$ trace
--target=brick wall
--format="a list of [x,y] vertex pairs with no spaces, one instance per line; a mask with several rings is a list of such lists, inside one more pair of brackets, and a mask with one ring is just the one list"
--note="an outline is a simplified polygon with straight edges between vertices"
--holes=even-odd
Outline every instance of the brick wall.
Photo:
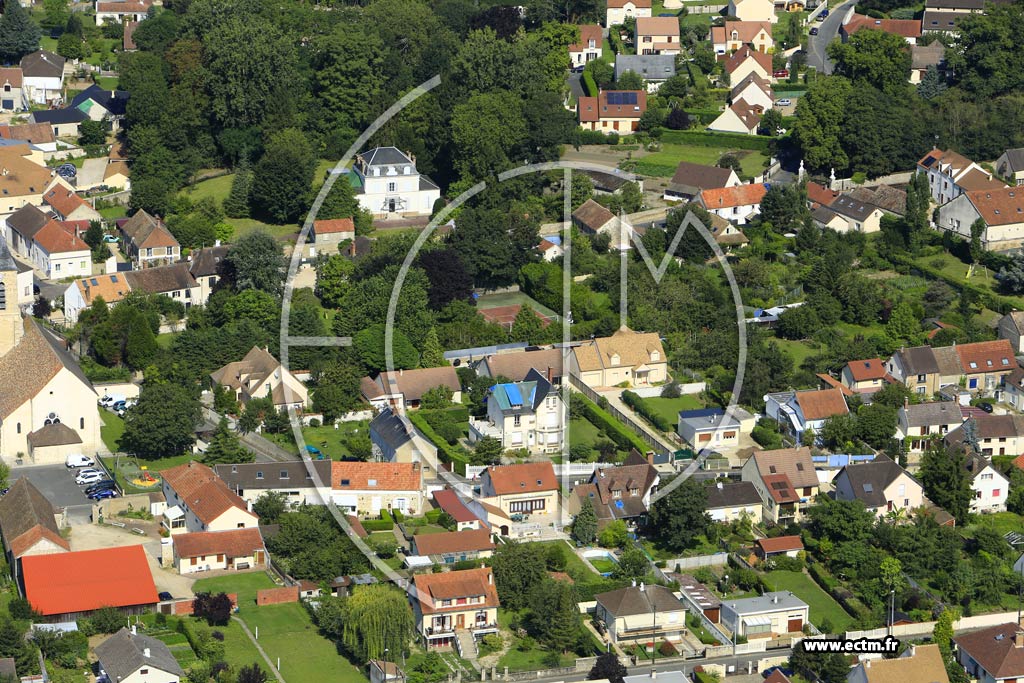
[[299,590],[298,586],[276,588],[257,590],[257,605],[267,605],[299,602]]
[[[193,600],[189,599],[172,602],[173,614],[179,616],[188,616],[193,614]],[[231,592],[228,596],[232,603],[233,608],[237,610],[238,604],[238,595]]]

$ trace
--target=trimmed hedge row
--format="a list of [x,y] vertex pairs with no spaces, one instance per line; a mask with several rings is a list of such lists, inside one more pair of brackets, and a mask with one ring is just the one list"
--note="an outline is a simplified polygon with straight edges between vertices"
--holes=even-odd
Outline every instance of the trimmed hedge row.
[[1001,314],[1005,314],[1019,307],[1018,302],[1011,298],[999,295],[986,288],[973,285],[962,281],[903,254],[891,254],[886,258],[890,260],[921,272],[932,278],[941,280],[960,291],[969,290],[982,305]]
[[764,152],[768,152],[771,139],[767,137],[728,133],[701,131],[681,131],[662,129],[659,139],[663,142],[708,147],[724,147],[742,149]]
[[661,431],[665,432],[672,431],[672,425],[669,425],[663,416],[653,411],[649,407],[638,394],[629,390],[622,392],[621,396],[624,403]]
[[361,521],[362,526],[367,532],[386,531],[391,531],[394,527],[394,521],[389,517],[385,519],[377,519]]
[[425,419],[415,411],[411,411],[407,414],[411,422],[438,448],[438,452],[442,460],[452,464],[454,472],[465,475],[468,458],[458,447],[449,445],[445,439],[441,438]]
[[823,566],[815,562],[809,562],[807,568],[809,573],[814,581],[839,603],[848,614],[861,621],[869,619],[873,616],[871,610],[850,591],[842,586]]
[[695,119],[703,125],[707,125],[715,121],[720,116],[722,112],[717,110],[687,110],[686,112],[691,118]]
[[572,396],[577,397],[584,409],[584,417],[599,429],[620,448],[625,450],[636,449],[642,453],[646,452],[650,447],[634,433],[617,420],[613,416],[583,395],[577,393]]
[[591,72],[587,71],[583,71],[582,81],[583,87],[589,97],[594,97],[598,96],[599,91],[595,80]]

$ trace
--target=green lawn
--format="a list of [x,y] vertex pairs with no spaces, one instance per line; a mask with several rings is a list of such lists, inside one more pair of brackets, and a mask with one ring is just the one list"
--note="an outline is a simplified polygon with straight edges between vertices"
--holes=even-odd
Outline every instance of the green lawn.
[[306,444],[320,449],[323,454],[335,460],[352,457],[353,455],[348,447],[344,444],[344,440],[356,434],[367,434],[369,429],[369,421],[339,422],[337,430],[333,426],[305,427],[301,430]]
[[319,634],[306,609],[298,603],[256,607],[248,607],[240,611],[239,615],[253,632],[259,627],[259,642],[275,665],[280,660],[280,672],[286,681],[318,681],[326,683],[360,683],[367,680],[361,671],[339,653],[335,644]]
[[104,219],[111,222],[115,220],[126,216],[126,206],[118,205],[99,209],[98,211]]
[[991,271],[983,268],[977,268],[971,277],[967,278],[968,265],[963,262],[948,252],[942,252],[941,254],[925,256],[921,260],[924,266],[937,269],[944,275],[952,278],[961,283],[969,283],[975,286],[986,288],[997,294],[1014,301],[1018,308],[1024,308],[1024,297],[1018,297],[1002,294],[998,289],[998,285]]
[[749,150],[736,150],[718,147],[709,147],[693,145],[667,143],[662,145],[661,150],[638,158],[639,163],[653,165],[653,170],[662,169],[653,174],[662,177],[671,177],[674,173],[677,166],[682,161],[705,165],[714,165],[722,155],[728,152],[735,154],[740,160],[743,175],[753,177],[763,173],[766,156],[760,152]]
[[105,409],[101,409],[100,414],[103,424],[101,427],[101,438],[104,443],[111,452],[117,452],[119,449],[117,443],[124,431],[124,420],[116,414]]
[[299,229],[297,224],[279,225],[271,225],[252,218],[226,218],[225,222],[231,225],[234,229],[232,237],[232,241],[236,241],[243,236],[253,231],[260,230],[268,233],[275,238],[285,238],[296,235]]
[[702,407],[700,400],[695,395],[683,395],[678,398],[671,399],[659,397],[642,399],[644,404],[663,418],[674,427],[678,422],[678,415],[679,411],[696,409]]
[[594,558],[589,561],[599,573],[604,574],[613,572],[618,565],[614,561],[604,558]]
[[967,535],[972,535],[973,530],[978,528],[987,527],[994,529],[1002,536],[1011,531],[1024,534],[1024,517],[1011,512],[1002,512],[998,513],[981,515],[976,516],[976,523],[961,532],[967,531]]
[[813,623],[818,626],[827,618],[832,624],[831,632],[845,632],[853,623],[852,617],[830,596],[808,576],[802,572],[786,571],[774,571],[768,573],[765,577],[769,587],[776,591],[790,591],[810,606],[810,618]]
[[193,586],[193,592],[204,592],[217,593],[224,592],[237,594],[240,608],[256,605],[255,604],[257,590],[277,587],[275,583],[266,572],[250,572],[197,580]]
[[797,341],[781,339],[773,339],[772,343],[776,344],[793,359],[794,366],[799,368],[803,361],[809,357],[820,353],[820,349],[813,342]]
[[156,340],[158,346],[163,349],[169,349],[175,338],[177,337],[177,333],[165,333],[157,335]]
[[[592,449],[592,458],[597,458],[598,454],[593,447],[599,441],[604,441],[609,440],[597,427],[587,420],[582,418],[570,419],[568,434],[570,447],[575,444],[581,443],[590,445]],[[622,450],[618,451],[619,456],[624,458],[628,453]]]
[[565,572],[569,574],[577,583],[585,583],[599,580],[602,578],[593,572],[565,541],[545,541],[537,543],[540,545],[549,546],[558,546],[561,548],[563,557],[565,560]]
[[183,190],[184,194],[194,201],[198,201],[207,198],[212,198],[218,202],[223,202],[229,194],[235,174],[231,173],[203,180]]
[[514,305],[516,304],[529,306],[542,315],[550,317],[554,317],[558,315],[556,312],[542,305],[527,295],[521,292],[507,292],[505,293],[486,294],[478,298],[476,305],[478,309],[482,309]]

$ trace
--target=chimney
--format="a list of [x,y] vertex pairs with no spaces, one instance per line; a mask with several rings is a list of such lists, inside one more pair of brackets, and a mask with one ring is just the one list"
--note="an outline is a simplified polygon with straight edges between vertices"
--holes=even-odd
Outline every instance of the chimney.
[[1024,630],[1018,629],[1014,634],[1014,645],[1016,648],[1020,648],[1024,647]]
[[143,649],[143,656],[147,659],[151,657],[151,653],[150,648],[147,647]]
[[404,372],[404,369],[400,368],[399,371],[399,375],[402,376],[403,376]]
[[909,648],[908,652],[905,656],[912,658],[915,656],[916,652],[916,646],[912,644],[911,644]]
[[871,666],[871,659],[864,659],[862,663],[865,669],[869,669]]
[[418,461],[412,463],[412,467],[414,472],[418,472],[420,469],[420,464]]
[[722,482],[718,481],[716,485],[718,489],[719,490],[723,490],[724,487]]
[[909,398],[907,397],[905,397],[904,402],[904,408],[907,409],[909,405]]
[[643,581],[641,581],[639,586],[640,592],[645,592],[645,585]]
[[652,666],[652,669],[650,673],[650,678],[652,679],[656,679],[657,673],[657,672]]
[[131,627],[131,633],[132,635],[136,635],[137,633],[137,627],[134,623]]
[[552,366],[549,365],[547,368],[546,378],[549,384],[553,382],[553,370]]
[[636,587],[637,585],[636,581],[634,578],[632,581],[632,587]]
[[777,594],[773,596],[772,601],[774,604],[778,604],[779,599]]

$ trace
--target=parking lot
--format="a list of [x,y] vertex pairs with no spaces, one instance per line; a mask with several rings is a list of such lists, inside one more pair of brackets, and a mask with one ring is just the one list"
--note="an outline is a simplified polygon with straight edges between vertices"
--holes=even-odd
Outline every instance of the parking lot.
[[[11,483],[21,477],[25,477],[42,492],[55,507],[66,507],[72,523],[87,522],[91,513],[91,503],[84,494],[84,486],[78,486],[75,482],[76,470],[69,469],[61,464],[49,465],[25,466],[12,468],[10,479]],[[101,468],[101,462],[94,467]]]

